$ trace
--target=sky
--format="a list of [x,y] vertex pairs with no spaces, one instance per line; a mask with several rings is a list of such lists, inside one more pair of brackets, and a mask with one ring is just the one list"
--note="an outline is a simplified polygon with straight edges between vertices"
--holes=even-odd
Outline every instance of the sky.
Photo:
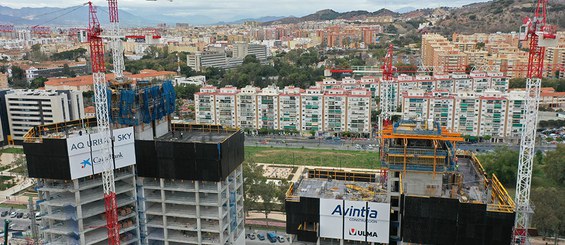
[[[374,11],[384,8],[395,10],[406,7],[422,8],[443,6],[456,7],[475,2],[483,2],[487,0],[429,0],[425,1],[419,0],[279,0],[275,1],[271,0],[171,0],[158,0],[154,1],[140,0],[118,0],[119,7],[141,17],[149,17],[153,14],[158,14],[181,17],[182,16],[207,16],[214,19],[221,20],[226,20],[267,16],[303,16],[317,11],[323,9],[332,9],[339,12],[343,12],[353,10],[361,10]],[[85,0],[3,0],[0,5],[14,8],[29,7],[65,7],[76,6],[85,3]],[[91,0],[96,5],[106,6],[108,4],[103,0]]]

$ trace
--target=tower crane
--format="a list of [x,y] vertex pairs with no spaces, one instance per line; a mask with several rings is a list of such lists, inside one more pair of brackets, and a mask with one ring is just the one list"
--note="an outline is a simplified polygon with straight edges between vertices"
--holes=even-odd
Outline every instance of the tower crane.
[[[394,82],[392,61],[393,57],[393,45],[390,43],[387,53],[384,58],[384,63],[382,67],[383,75],[380,84],[380,101],[379,103],[381,112],[380,113],[378,121],[378,126],[380,141],[380,149],[381,163],[384,158],[384,140],[382,137],[383,127],[388,125],[391,119],[392,109],[391,101],[394,97],[393,94],[393,90]],[[381,180],[384,185],[387,178],[388,172],[386,168],[381,168]]]
[[91,55],[91,64],[92,68],[97,124],[98,131],[102,136],[103,143],[101,147],[103,172],[102,177],[104,196],[105,212],[108,234],[108,244],[113,245],[120,244],[119,236],[119,232],[116,198],[114,176],[112,158],[112,135],[110,127],[107,88],[107,83],[105,74],[106,70],[104,60],[104,47],[101,35],[102,31],[97,15],[96,9],[92,4],[92,2],[88,2],[89,8],[89,16],[88,37]]
[[384,63],[382,67],[383,73],[380,89],[381,89],[380,108],[381,110],[379,122],[379,130],[381,130],[389,123],[391,115],[393,111],[393,105],[390,101],[394,98],[393,93],[393,89],[394,83],[392,59],[393,59],[393,46],[394,45],[390,44],[386,55],[384,58]]
[[117,81],[123,81],[124,77],[123,73],[125,65],[124,64],[123,49],[120,30],[119,19],[118,4],[117,0],[108,0],[109,15],[110,25],[110,45],[112,53],[113,61],[113,72]]
[[524,23],[520,30],[520,40],[529,40],[529,56],[527,74],[525,105],[525,119],[521,139],[515,200],[516,206],[516,214],[514,228],[514,237],[513,242],[517,244],[529,244],[528,239],[528,229],[530,222],[530,217],[533,211],[530,201],[530,196],[531,182],[533,167],[535,142],[541,85],[541,79],[543,75],[545,48],[556,45],[557,42],[555,26],[547,25],[547,6],[548,0],[538,0],[533,19],[525,18]]

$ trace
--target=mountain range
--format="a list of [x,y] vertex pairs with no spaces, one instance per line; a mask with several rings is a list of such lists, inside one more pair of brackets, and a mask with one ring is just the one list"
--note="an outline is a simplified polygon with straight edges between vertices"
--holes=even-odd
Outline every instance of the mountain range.
[[[362,10],[343,12],[339,12],[329,9],[321,10],[311,14],[300,17],[288,16],[268,16],[257,18],[247,18],[239,16],[221,20],[202,15],[194,15],[189,12],[179,16],[171,15],[166,11],[161,11],[157,13],[153,10],[120,10],[121,25],[126,27],[147,26],[163,23],[171,24],[178,23],[189,23],[195,25],[209,25],[240,24],[246,21],[256,21],[261,22],[265,25],[272,24],[280,24],[297,23],[305,21],[319,21],[341,19],[355,20],[378,16],[389,16],[415,20],[415,23],[426,21],[422,18],[431,14],[445,18],[437,22],[431,31],[447,34],[455,32],[463,33],[484,32],[494,32],[499,31],[503,32],[516,31],[521,23],[522,17],[531,16],[534,10],[531,0],[496,0],[471,4],[460,7],[446,7],[419,9],[415,9],[411,7],[406,7],[392,11],[384,8],[374,12]],[[46,25],[62,27],[75,27],[86,26],[88,22],[88,7],[52,8],[48,7],[38,8],[26,8],[16,9],[8,7],[0,6],[0,24],[29,25]],[[554,24],[560,25],[562,31],[565,27],[565,2],[561,0],[549,0],[549,8],[548,20]],[[108,24],[108,13],[106,8],[98,8],[98,16],[102,24]],[[394,25],[401,30],[414,30],[418,25],[406,29],[406,25],[395,22]]]

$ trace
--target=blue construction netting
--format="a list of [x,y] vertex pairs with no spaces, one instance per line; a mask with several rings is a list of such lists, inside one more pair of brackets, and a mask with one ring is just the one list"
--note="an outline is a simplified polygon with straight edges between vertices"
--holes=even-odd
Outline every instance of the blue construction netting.
[[138,125],[138,120],[136,120],[134,110],[133,111],[136,96],[135,91],[131,90],[122,90],[121,89],[120,94],[119,114],[118,123],[124,125],[134,126]]
[[167,81],[162,85],[163,91],[163,96],[165,103],[165,110],[167,114],[170,114],[175,112],[176,102],[176,93],[173,86],[171,81]]

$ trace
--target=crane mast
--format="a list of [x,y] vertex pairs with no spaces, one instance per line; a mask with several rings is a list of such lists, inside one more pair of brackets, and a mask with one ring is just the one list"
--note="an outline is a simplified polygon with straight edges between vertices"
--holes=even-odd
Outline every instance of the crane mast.
[[534,19],[525,18],[521,31],[521,40],[529,40],[529,54],[526,89],[525,104],[525,117],[521,139],[515,200],[516,200],[516,214],[514,228],[514,236],[513,243],[520,244],[529,244],[528,237],[528,229],[533,211],[530,201],[530,197],[531,183],[535,153],[535,143],[540,96],[541,84],[541,79],[543,75],[545,48],[551,45],[556,38],[554,27],[546,24],[547,0],[538,0],[535,12]]
[[383,72],[383,76],[381,82],[381,89],[380,108],[381,110],[379,122],[379,130],[382,130],[383,127],[387,125],[390,119],[391,114],[393,111],[393,105],[391,100],[394,98],[393,93],[393,68],[392,64],[393,52],[393,46],[394,45],[390,44],[386,55],[384,59],[384,63],[382,68]]
[[124,79],[123,70],[124,72],[124,67],[123,48],[121,38],[121,33],[119,23],[118,3],[117,0],[108,0],[109,13],[110,27],[110,45],[112,53],[113,61],[113,72],[117,81],[123,81]]
[[91,62],[93,75],[93,79],[97,125],[98,131],[102,136],[103,143],[101,148],[102,160],[101,164],[103,168],[102,177],[104,195],[105,211],[105,215],[107,224],[108,236],[108,244],[115,245],[120,243],[119,236],[119,227],[117,224],[117,211],[115,187],[113,167],[112,144],[112,136],[110,126],[107,88],[107,83],[105,74],[106,70],[104,60],[104,48],[103,41],[101,36],[102,30],[97,16],[96,9],[91,2],[88,2],[89,8],[89,22],[88,35],[91,54]]

